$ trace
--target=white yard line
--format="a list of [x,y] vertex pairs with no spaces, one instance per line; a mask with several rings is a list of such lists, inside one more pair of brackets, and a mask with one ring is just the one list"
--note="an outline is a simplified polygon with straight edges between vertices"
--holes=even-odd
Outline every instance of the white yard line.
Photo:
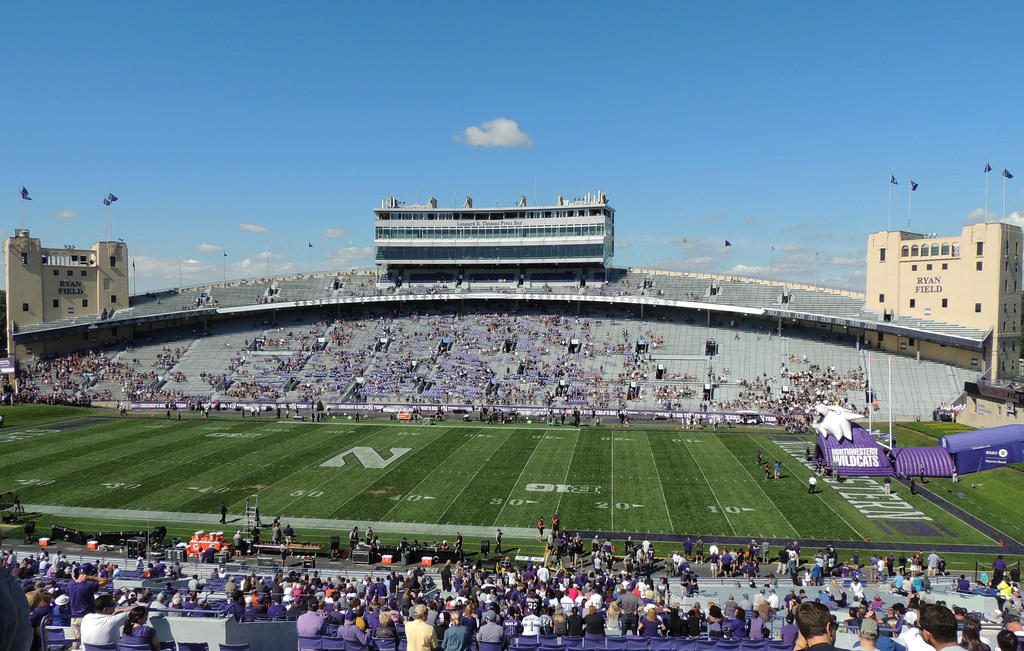
[[545,434],[541,434],[536,446],[525,464],[524,464],[520,474],[515,482],[511,486],[509,493],[503,501],[501,507],[491,527],[499,526],[500,518],[504,510],[515,491],[519,483],[522,479],[526,469],[529,467],[532,460],[537,451],[542,445],[544,441]]
[[[746,467],[726,445],[716,436],[716,440],[736,461],[737,465],[743,468],[746,473],[750,478],[751,482],[755,484],[765,497],[768,502],[778,513],[790,528],[794,537],[799,537],[797,530],[789,521],[771,498],[766,493],[760,483],[749,471]],[[770,535],[778,535],[774,533]]]
[[659,487],[659,491],[662,497],[669,523],[669,533],[675,533],[675,531],[669,506],[665,494],[662,481],[661,482],[660,474],[657,470],[657,464],[650,442],[650,434],[645,431],[645,437],[647,441],[648,448],[651,455],[656,478],[657,476]]
[[687,450],[687,451],[694,460],[694,462],[712,493],[716,501],[719,510],[724,516],[729,526],[732,531],[732,535],[736,535],[736,530],[717,496],[717,494],[708,480],[707,477],[688,444],[684,444]]
[[[567,484],[572,461],[576,449],[577,449],[581,431],[578,427],[576,433],[576,438],[573,449],[570,455],[570,458],[567,463],[565,475],[562,483]],[[562,493],[558,493],[558,499],[554,513],[558,515],[560,507]]]
[[[486,459],[478,465],[478,469],[473,474],[469,481],[465,483],[463,487],[455,497],[450,502],[441,513],[442,517],[451,504],[457,503],[459,499],[468,487],[472,485],[474,481],[481,471],[485,469],[487,464],[494,455],[510,437],[515,430],[507,430],[505,439],[496,445]],[[434,522],[440,524],[440,518]]]

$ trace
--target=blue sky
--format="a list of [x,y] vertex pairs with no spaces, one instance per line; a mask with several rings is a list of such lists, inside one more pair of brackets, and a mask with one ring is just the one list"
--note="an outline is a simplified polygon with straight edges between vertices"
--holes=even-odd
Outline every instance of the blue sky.
[[770,251],[774,277],[862,289],[867,233],[887,228],[890,173],[898,179],[892,202],[892,227],[906,227],[910,178],[921,185],[913,195],[912,230],[950,235],[984,216],[986,161],[990,161],[989,217],[1001,219],[1003,167],[1018,177],[1007,182],[1006,220],[1024,224],[1020,25],[1024,23],[1024,4],[931,2],[527,3],[513,4],[282,2],[14,2],[4,6],[8,32],[0,43],[7,84],[0,110],[4,130],[2,232],[8,237],[18,225],[20,186],[30,189],[24,225],[47,246],[88,246],[105,236],[104,195],[114,192],[113,237],[125,239],[136,262],[138,290],[174,287],[180,270],[186,284],[258,275],[273,274],[371,267],[373,209],[389,194],[409,203],[435,196],[444,207],[471,195],[477,206],[514,203],[522,193],[539,204],[604,189],[616,211],[616,264],[768,276]]

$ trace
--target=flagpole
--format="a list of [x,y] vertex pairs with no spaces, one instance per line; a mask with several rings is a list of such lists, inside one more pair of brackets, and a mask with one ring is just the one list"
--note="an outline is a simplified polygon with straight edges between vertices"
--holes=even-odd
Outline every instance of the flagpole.
[[770,272],[769,283],[772,284],[773,282],[773,255],[774,247],[773,243],[770,243],[770,253],[769,274]]
[[910,190],[908,193],[908,232],[911,228],[912,203],[913,189],[913,179],[910,182]]
[[866,398],[868,402],[867,408],[869,419],[869,432],[874,436],[873,427],[873,404],[874,388],[871,381],[872,354],[869,351],[868,370],[867,374],[868,376],[868,391],[869,395]]
[[887,230],[891,230],[892,199],[892,189],[893,183],[891,179],[889,184],[888,205],[888,217]]
[[1006,185],[1006,181],[1005,168],[1004,173],[1002,177],[1002,218],[1005,222],[1005,207]]
[[989,222],[988,213],[989,181],[990,164],[987,161],[985,172],[985,201],[984,220],[987,224],[988,220]]
[[226,259],[227,255],[225,249],[222,249],[222,282],[226,282]]
[[892,401],[892,356],[889,354],[888,361],[888,413],[889,411],[888,417],[889,447],[891,451],[893,444],[893,424]]

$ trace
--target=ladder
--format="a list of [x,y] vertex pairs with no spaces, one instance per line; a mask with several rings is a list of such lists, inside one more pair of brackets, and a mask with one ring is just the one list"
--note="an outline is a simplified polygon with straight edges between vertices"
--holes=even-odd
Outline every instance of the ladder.
[[259,522],[259,518],[258,495],[252,495],[246,498],[246,510],[245,514],[246,520],[246,530],[251,531]]

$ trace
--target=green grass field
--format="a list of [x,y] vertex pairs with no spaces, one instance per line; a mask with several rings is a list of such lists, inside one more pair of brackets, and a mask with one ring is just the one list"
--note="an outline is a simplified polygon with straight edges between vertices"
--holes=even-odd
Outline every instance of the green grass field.
[[[994,541],[917,496],[901,496],[921,516],[912,525],[873,518],[847,496],[850,486],[825,486],[816,496],[807,495],[808,471],[790,454],[812,440],[736,430],[718,432],[668,429],[499,426],[459,423],[431,425],[401,422],[329,421],[319,424],[237,418],[168,420],[157,418],[119,418],[93,411],[20,408],[4,410],[8,425],[0,434],[0,491],[14,491],[30,504],[215,513],[223,500],[234,515],[242,512],[247,496],[258,494],[264,519],[277,515],[393,524],[385,530],[401,531],[401,522],[534,528],[538,517],[558,513],[567,529],[809,539],[938,542],[928,527],[939,525],[945,542],[986,545]],[[784,479],[766,481],[754,455],[760,447],[768,460],[782,459]],[[978,495],[971,508],[986,509],[987,498]]]

